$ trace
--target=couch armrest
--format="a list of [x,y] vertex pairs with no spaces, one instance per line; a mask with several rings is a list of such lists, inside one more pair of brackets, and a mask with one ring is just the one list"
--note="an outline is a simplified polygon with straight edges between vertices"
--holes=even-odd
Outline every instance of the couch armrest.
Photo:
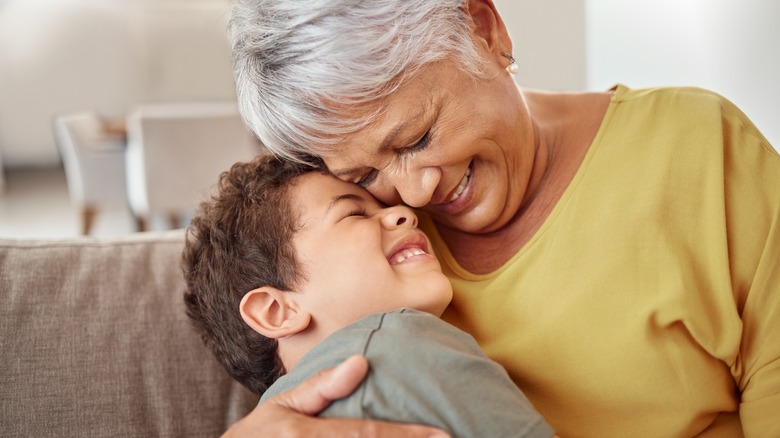
[[65,240],[0,240],[0,436],[216,436],[254,407],[258,398],[232,380],[203,345],[186,316],[182,296],[184,286],[180,263],[185,233],[178,231],[141,233],[121,238],[77,238]]

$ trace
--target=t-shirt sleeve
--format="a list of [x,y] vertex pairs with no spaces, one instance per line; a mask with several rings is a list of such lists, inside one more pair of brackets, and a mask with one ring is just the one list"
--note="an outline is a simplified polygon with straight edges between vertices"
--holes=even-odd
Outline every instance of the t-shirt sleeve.
[[723,132],[725,148],[725,196],[732,283],[736,302],[742,323],[742,334],[738,356],[730,369],[741,392],[739,412],[745,436],[780,436],[780,156],[744,115],[727,101],[723,107]]

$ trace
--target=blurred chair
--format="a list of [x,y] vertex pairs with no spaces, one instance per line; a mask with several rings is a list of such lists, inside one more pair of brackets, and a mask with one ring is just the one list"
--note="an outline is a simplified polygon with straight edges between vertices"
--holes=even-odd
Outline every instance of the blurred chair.
[[100,210],[112,206],[120,206],[127,209],[127,199],[125,169],[125,137],[120,134],[107,132],[101,119],[96,113],[89,111],[59,115],[54,118],[54,136],[64,165],[70,200],[80,213],[81,231],[85,236],[90,233],[95,218]]
[[137,107],[129,116],[127,121],[128,143],[126,159],[128,195],[130,207],[137,219],[139,230],[149,229],[150,221],[156,217],[166,218],[170,229],[185,226],[182,222],[192,215],[201,201],[205,200],[216,185],[220,173],[229,169],[233,163],[250,159],[264,150],[243,123],[234,102],[194,102],[182,103],[151,104]]

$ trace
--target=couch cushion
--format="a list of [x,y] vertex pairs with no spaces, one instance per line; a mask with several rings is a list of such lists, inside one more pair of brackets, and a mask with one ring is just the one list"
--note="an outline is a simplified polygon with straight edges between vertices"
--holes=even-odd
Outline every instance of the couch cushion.
[[258,399],[231,379],[202,344],[185,314],[182,296],[184,285],[180,265],[184,237],[183,230],[170,232],[141,233],[121,238],[78,238],[52,241],[0,240],[0,427],[0,436],[217,436],[233,422],[251,410]]

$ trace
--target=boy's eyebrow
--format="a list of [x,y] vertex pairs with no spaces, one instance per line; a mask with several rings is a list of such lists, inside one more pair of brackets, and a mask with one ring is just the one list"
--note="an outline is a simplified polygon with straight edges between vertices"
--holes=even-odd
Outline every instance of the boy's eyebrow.
[[333,207],[341,201],[345,200],[364,201],[362,197],[358,195],[350,193],[343,194],[333,197],[331,201],[326,209],[326,213],[330,211]]

